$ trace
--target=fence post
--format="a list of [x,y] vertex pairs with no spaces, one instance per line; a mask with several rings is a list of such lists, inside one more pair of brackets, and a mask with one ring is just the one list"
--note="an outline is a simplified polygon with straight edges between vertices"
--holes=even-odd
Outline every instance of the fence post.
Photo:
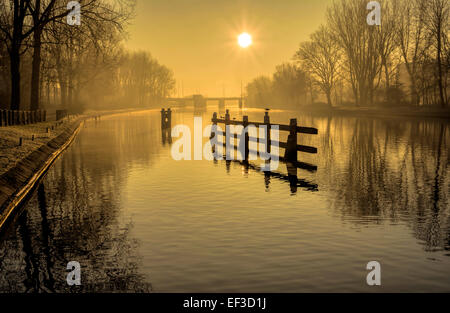
[[[212,142],[211,142],[217,132],[217,112],[214,112],[212,118],[212,125],[211,129],[210,138],[209,137],[211,144],[212,152],[214,159],[215,161],[216,159],[216,154],[215,156],[216,149],[216,145],[212,145]],[[218,141],[216,138],[215,142],[218,143]]]
[[213,137],[213,133],[216,133],[217,127],[217,112],[214,112],[213,114],[212,121],[212,125],[210,137],[210,141]]
[[249,153],[249,138],[248,127],[249,123],[248,116],[243,116],[243,123],[244,141],[244,160],[247,161],[248,161]]
[[[230,146],[229,141],[230,141],[232,137],[231,137],[232,135],[228,126],[229,124],[230,126],[230,116],[229,109],[226,109],[225,120],[225,144],[226,148],[228,148]],[[234,151],[230,151],[228,150],[230,149],[226,149],[226,160],[231,160],[231,153],[235,154],[234,153]],[[233,137],[234,139],[234,134]]]
[[171,108],[168,108],[167,113],[167,128],[170,129],[171,129],[171,123],[172,113]]
[[290,126],[290,133],[288,137],[287,146],[287,147],[285,151],[285,158],[287,162],[296,163],[297,163],[297,119],[292,119],[291,118],[289,128]]
[[271,150],[271,127],[270,122],[269,109],[266,109],[265,115],[264,118],[264,123],[266,126],[266,151],[269,156],[270,156]]
[[226,110],[225,119],[225,125],[229,125],[230,118],[229,109]]

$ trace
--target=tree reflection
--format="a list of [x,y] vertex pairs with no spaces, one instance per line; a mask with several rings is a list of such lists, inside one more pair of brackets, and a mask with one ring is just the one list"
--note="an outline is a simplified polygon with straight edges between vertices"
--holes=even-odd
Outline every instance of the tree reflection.
[[[118,123],[112,120],[108,125],[116,130],[116,135],[109,134],[101,128],[95,129],[88,126],[84,131],[92,133],[87,136],[80,136],[63,157],[55,163],[19,218],[16,225],[10,225],[15,229],[0,245],[0,292],[150,292],[152,288],[146,277],[139,272],[140,260],[138,253],[139,242],[133,238],[131,231],[134,225],[129,221],[124,221],[117,206],[120,201],[120,192],[124,177],[123,171],[117,165],[144,162],[149,162],[158,145],[148,144],[157,139],[149,139],[151,131],[136,135],[137,130],[144,125],[150,125],[147,120],[134,119],[126,123]],[[67,273],[66,266],[69,261],[78,261],[81,265],[82,286],[69,287],[66,280]],[[123,150],[132,148],[140,150],[127,153]],[[108,144],[108,151],[99,147]],[[119,163],[116,158],[123,158]]]
[[[450,233],[449,208],[448,192],[449,188],[448,154],[449,138],[449,128],[447,123],[436,121],[416,121],[369,119],[346,119],[344,124],[341,118],[334,118],[334,127],[332,135],[322,135],[323,149],[327,156],[321,165],[328,174],[328,183],[335,192],[334,210],[344,218],[349,217],[356,218],[357,223],[380,223],[387,218],[393,222],[405,221],[410,224],[416,237],[425,243],[425,250],[448,250]],[[328,119],[327,130],[330,127]]]

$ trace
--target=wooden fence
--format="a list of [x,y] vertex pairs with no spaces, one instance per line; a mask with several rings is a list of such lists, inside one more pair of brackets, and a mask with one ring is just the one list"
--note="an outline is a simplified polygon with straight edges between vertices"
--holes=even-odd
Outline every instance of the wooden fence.
[[23,125],[32,124],[40,122],[45,122],[47,118],[47,113],[45,110],[27,111],[0,110],[0,127],[12,126],[17,125]]
[[[277,124],[271,124],[270,119],[269,112],[265,112],[264,122],[249,122],[248,116],[244,116],[242,121],[231,120],[229,110],[226,110],[225,119],[218,119],[216,111],[213,115],[212,122],[215,125],[221,123],[225,124],[225,130],[223,134],[224,138],[226,138],[226,125],[241,125],[244,127],[243,132],[247,126],[252,125],[258,127],[263,125],[267,127],[267,142],[271,143],[266,145],[267,149],[266,153],[272,156],[271,151],[271,146],[277,146],[286,150],[284,156],[277,156],[281,162],[290,163],[298,168],[313,172],[317,170],[317,166],[307,163],[299,161],[298,158],[297,152],[301,152],[313,154],[317,154],[317,148],[309,146],[301,145],[297,144],[298,134],[318,135],[318,131],[316,128],[297,126],[297,119],[291,119],[289,125]],[[289,131],[287,142],[277,142],[270,139],[270,131],[273,126],[278,126],[279,131]],[[251,152],[258,155],[259,151],[249,151],[249,141],[259,143],[259,138],[250,137],[246,131],[245,133],[245,145],[245,153],[244,160],[248,160],[249,153]],[[233,149],[239,149],[235,144]],[[238,136],[237,134],[233,134],[234,138]],[[222,143],[226,146],[226,142]]]

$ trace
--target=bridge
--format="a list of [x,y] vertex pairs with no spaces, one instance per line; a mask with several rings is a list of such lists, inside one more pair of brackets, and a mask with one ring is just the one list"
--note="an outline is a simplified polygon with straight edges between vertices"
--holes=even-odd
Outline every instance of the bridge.
[[225,101],[239,101],[239,108],[242,108],[245,98],[239,97],[205,97],[201,95],[193,95],[193,96],[181,98],[167,98],[167,102],[172,103],[177,103],[177,105],[182,107],[187,105],[187,103],[193,103],[194,108],[197,110],[206,110],[206,106],[208,101],[219,101],[219,109],[225,109]]

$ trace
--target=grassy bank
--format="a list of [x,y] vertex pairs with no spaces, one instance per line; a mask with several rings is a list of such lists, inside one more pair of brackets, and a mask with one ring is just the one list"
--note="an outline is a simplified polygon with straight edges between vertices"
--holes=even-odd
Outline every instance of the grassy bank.
[[36,187],[39,183],[41,179],[53,163],[70,144],[76,136],[80,129],[82,121],[95,117],[126,113],[132,110],[117,110],[115,111],[92,111],[80,116],[67,117],[57,122],[53,121],[45,122],[32,125],[25,125],[0,128],[0,233],[3,231],[4,227],[27,197]]
[[[45,122],[29,125],[24,125],[5,127],[0,127],[0,175],[4,174],[32,152],[38,149],[70,128],[83,117],[78,117],[76,118],[65,118],[59,122],[53,121]],[[20,145],[20,138],[22,138],[22,145]]]

